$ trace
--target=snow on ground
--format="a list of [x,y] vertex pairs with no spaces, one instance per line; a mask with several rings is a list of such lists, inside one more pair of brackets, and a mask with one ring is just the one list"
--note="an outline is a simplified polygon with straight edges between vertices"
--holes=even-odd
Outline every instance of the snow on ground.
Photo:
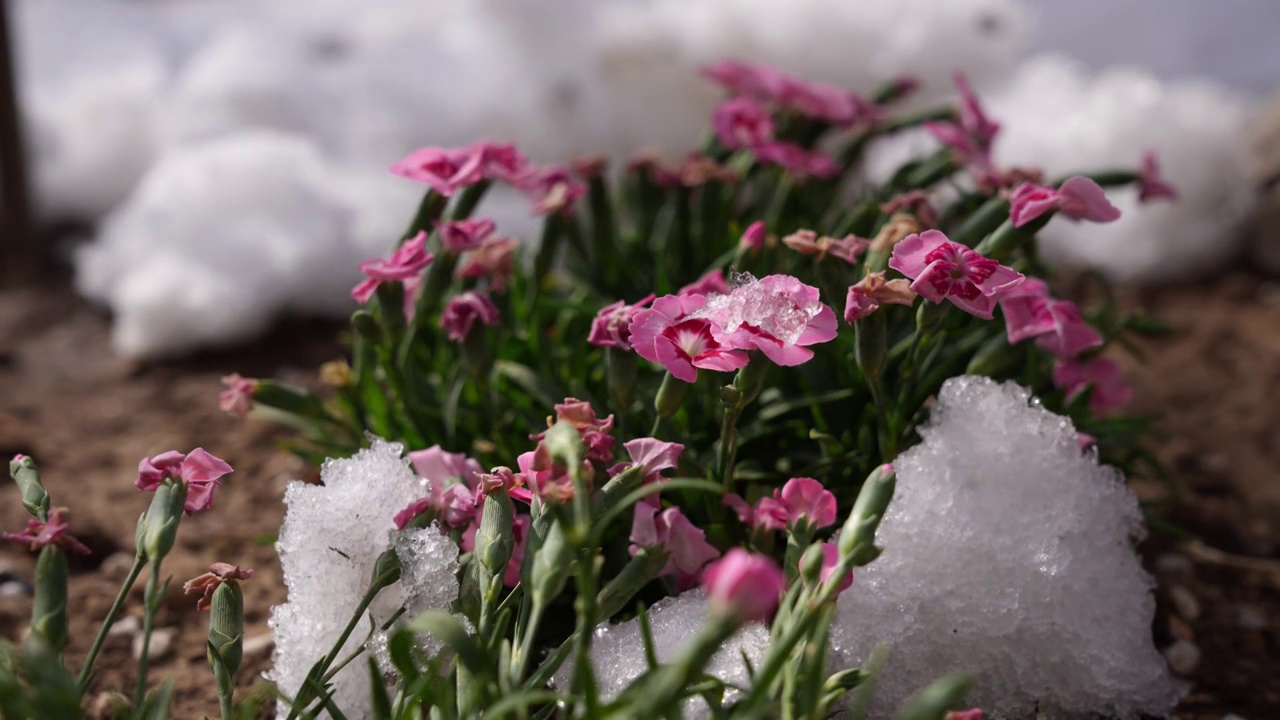
[[[1087,123],[1072,113],[1072,143],[1085,139],[1115,158],[1138,157],[1136,129],[1159,114],[1125,94],[1133,87],[1102,79],[1092,86],[1063,69],[1015,70],[1034,40],[1103,56],[1123,35],[1160,46],[1159,27],[1180,38],[1190,32],[1164,15],[1128,13],[1101,39],[1062,35],[1072,24],[1019,0],[796,0],[784,4],[745,0],[476,0],[466,3],[420,0],[176,0],[142,3],[119,0],[18,0],[13,4],[37,196],[45,217],[105,218],[94,244],[77,257],[80,290],[116,311],[116,349],[131,356],[157,356],[248,338],[282,311],[346,312],[345,288],[357,280],[355,260],[384,252],[411,211],[417,189],[374,177],[408,151],[426,144],[456,145],[482,138],[515,141],[536,161],[562,161],[585,153],[622,157],[644,148],[678,154],[695,142],[718,95],[695,75],[698,66],[728,57],[771,63],[797,74],[863,91],[890,77],[913,73],[924,82],[923,100],[947,97],[951,70],[964,69],[980,89],[994,91],[1016,77],[1010,95],[1049,110],[1088,94],[1107,121]],[[1214,199],[1231,196],[1227,218],[1187,225],[1175,210],[1136,222],[1147,239],[1175,226],[1183,231],[1176,248],[1214,246],[1181,262],[1184,267],[1232,250],[1216,236],[1241,213],[1229,133],[1246,114],[1233,99],[1224,119],[1208,117],[1222,93],[1170,91],[1164,104],[1202,111],[1153,133],[1191,208],[1217,207]],[[1134,269],[1119,276],[1162,278],[1165,258],[1125,230]],[[1008,137],[1038,142],[1060,136],[1033,125],[1044,119],[1020,107],[1007,118]],[[1113,262],[1105,247],[1115,235],[1094,235],[1072,260]],[[1064,142],[1027,156],[1048,163],[1075,151]],[[311,233],[318,249],[306,262],[290,262]],[[1063,86],[1034,87],[1032,72],[1056,74]],[[201,188],[197,178],[216,165],[220,188]],[[267,166],[290,160],[302,166],[297,178]],[[334,224],[313,230],[303,216],[336,218]],[[1269,11],[1252,0],[1232,0],[1255,15]],[[222,301],[234,284],[236,301],[224,318]],[[181,269],[192,283],[161,279]],[[1085,15],[1101,4],[1072,5]],[[1233,33],[1248,25],[1236,12]]]

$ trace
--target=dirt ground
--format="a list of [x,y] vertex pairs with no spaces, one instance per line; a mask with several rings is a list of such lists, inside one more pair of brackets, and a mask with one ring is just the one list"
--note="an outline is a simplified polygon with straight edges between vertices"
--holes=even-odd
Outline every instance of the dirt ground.
[[[316,366],[339,355],[335,324],[294,322],[281,326],[261,343],[175,362],[141,365],[116,359],[109,350],[109,319],[62,287],[0,291],[0,457],[22,452],[35,456],[56,503],[72,507],[72,528],[95,552],[73,568],[71,666],[77,669],[99,619],[105,614],[131,558],[133,526],[150,499],[132,487],[138,459],[161,451],[202,446],[233,464],[237,470],[216,497],[215,509],[185,520],[179,547],[164,564],[164,573],[175,578],[157,627],[177,633],[150,677],[177,679],[174,718],[196,718],[216,713],[217,704],[203,650],[207,616],[196,611],[194,599],[180,595],[180,584],[218,560],[253,567],[256,576],[245,585],[248,647],[238,683],[246,689],[269,664],[268,608],[285,597],[278,564],[268,538],[279,529],[285,482],[313,472],[277,448],[279,430],[258,421],[240,422],[218,412],[219,376],[231,371],[313,384]],[[1131,298],[1182,331],[1175,337],[1146,343],[1151,364],[1129,366],[1138,411],[1163,413],[1157,450],[1174,474],[1182,499],[1161,514],[1199,539],[1194,541],[1155,531],[1142,550],[1157,578],[1160,610],[1153,630],[1159,647],[1167,648],[1191,686],[1179,718],[1219,718],[1231,712],[1249,720],[1280,717],[1280,429],[1280,284],[1236,273],[1210,283],[1145,293]],[[31,601],[18,590],[31,579],[33,560],[20,547],[5,544],[0,555],[0,605],[0,634],[15,639],[27,622]],[[115,689],[132,693],[134,665],[127,631],[110,637],[100,660],[94,700]],[[18,530],[26,518],[11,483],[0,483],[0,528]],[[125,617],[141,617],[141,582],[130,599]],[[1153,497],[1160,492],[1154,484],[1140,483],[1140,493]]]

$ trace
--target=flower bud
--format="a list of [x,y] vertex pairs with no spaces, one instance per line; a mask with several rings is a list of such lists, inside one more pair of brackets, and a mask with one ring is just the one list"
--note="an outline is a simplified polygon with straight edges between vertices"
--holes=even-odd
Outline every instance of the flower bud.
[[908,698],[898,716],[902,720],[935,720],[946,715],[948,710],[958,705],[963,699],[972,683],[972,679],[968,676],[956,673],[951,673],[940,678]]
[[881,551],[874,546],[875,533],[882,519],[894,492],[897,477],[891,464],[885,464],[873,471],[865,480],[852,509],[842,529],[838,545],[840,556],[854,555],[854,565],[862,566],[872,561]]
[[856,321],[855,358],[859,368],[867,378],[873,380],[878,379],[883,371],[887,350],[887,327],[884,313],[874,313]]
[[833,673],[824,683],[823,689],[828,692],[839,690],[848,690],[858,686],[869,677],[868,673],[859,668],[853,668]]
[[401,562],[393,547],[385,551],[377,558],[371,577],[370,590],[380,590],[393,584],[400,579],[401,571]]
[[143,517],[142,546],[147,558],[157,566],[173,547],[184,508],[187,494],[187,486],[185,482],[168,480],[156,488],[151,504]]
[[681,406],[685,392],[689,385],[667,372],[655,398],[655,409],[659,417],[668,418],[674,415]]
[[61,652],[67,643],[68,631],[67,600],[68,594],[68,566],[65,553],[60,547],[50,544],[41,549],[36,564],[31,629],[32,635],[56,652]]
[[572,422],[567,420],[559,420],[547,431],[542,441],[552,460],[570,468],[579,465],[584,455],[584,449],[581,435]]
[[19,454],[14,456],[9,465],[10,473],[17,484],[21,494],[23,506],[34,516],[41,519],[45,519],[51,506],[51,500],[40,479],[38,471],[33,459],[25,455]]
[[560,594],[570,573],[571,554],[570,547],[561,522],[555,520],[550,526],[544,539],[534,556],[529,578],[534,601],[545,606]]
[[480,525],[475,535],[474,556],[478,558],[480,567],[479,578],[480,590],[486,602],[497,598],[486,596],[501,589],[503,577],[515,547],[514,526],[514,508],[506,489],[500,486],[489,491],[485,498]]
[[816,586],[821,580],[824,561],[823,543],[810,544],[800,558],[799,567],[801,577],[807,585]]
[[734,548],[718,560],[707,566],[704,572],[704,584],[708,601],[715,612],[728,615],[738,622],[767,621],[777,607],[781,595],[785,588],[785,580],[782,572],[772,560],[762,555],[756,555],[740,548]]
[[213,592],[210,607],[210,621],[208,639],[207,657],[221,690],[225,680],[228,688],[233,687],[235,674],[240,666],[243,652],[244,612],[243,594],[238,581],[233,578],[221,583]]

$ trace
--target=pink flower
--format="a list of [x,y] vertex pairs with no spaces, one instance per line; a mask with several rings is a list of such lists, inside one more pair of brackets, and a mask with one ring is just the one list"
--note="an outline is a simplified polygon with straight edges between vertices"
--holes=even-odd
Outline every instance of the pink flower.
[[382,282],[397,281],[404,282],[417,280],[425,268],[433,261],[434,256],[424,248],[427,237],[424,231],[400,245],[389,258],[370,260],[360,264],[360,270],[367,278],[355,287],[351,294],[353,299],[362,304],[367,303]]
[[1139,180],[1139,200],[1144,203],[1153,200],[1162,198],[1172,200],[1177,200],[1177,193],[1176,189],[1163,180],[1160,175],[1160,170],[1157,157],[1153,151],[1147,151],[1143,156]]
[[911,306],[917,295],[910,287],[908,281],[900,278],[886,281],[883,272],[871,272],[848,290],[844,315],[845,321],[850,324],[875,312],[882,303],[887,303]]
[[486,238],[493,234],[496,225],[491,219],[468,219],[457,221],[441,222],[437,223],[437,229],[440,235],[442,245],[446,251],[454,253],[478,249]]
[[1056,210],[1074,220],[1086,220],[1102,223],[1114,221],[1120,217],[1120,211],[1106,199],[1104,190],[1094,181],[1082,176],[1075,176],[1063,182],[1058,189],[1046,186],[1024,183],[1016,188],[1010,196],[1011,217],[1014,227],[1022,227],[1044,214]]
[[930,230],[920,234],[910,235],[894,246],[889,266],[914,279],[910,289],[937,304],[945,298],[963,310],[983,319],[991,319],[996,301],[1001,294],[1024,282],[1024,276],[1010,268],[982,256],[967,247],[951,241],[940,231]]
[[709,604],[718,612],[731,614],[740,622],[767,621],[776,608],[780,597],[785,588],[785,578],[780,568],[770,559],[762,555],[753,554],[740,548],[733,548],[720,559],[707,566],[703,575],[704,586]]
[[[612,413],[603,419],[599,418],[589,402],[567,397],[564,402],[554,406],[556,413],[555,418],[547,417],[548,428],[559,421],[569,422],[578,432],[587,449],[586,458],[603,462],[613,460],[616,441],[610,434],[614,426],[614,417]],[[540,441],[545,437],[546,432],[530,435],[531,440]]]
[[948,711],[944,717],[944,720],[983,720],[984,714],[981,709],[974,708],[969,710],[957,711]]
[[[663,470],[677,468],[679,458],[684,448],[684,444],[660,441],[655,438],[640,438],[628,441],[623,445],[633,464],[639,466],[644,474],[644,484],[660,482],[662,478],[660,474]],[[645,497],[641,502],[658,507],[657,493]]]
[[812,177],[827,178],[837,175],[840,169],[831,158],[818,151],[810,152],[795,144],[782,141],[773,141],[758,145],[752,148],[758,160],[763,163],[778,165],[798,178]]
[[485,325],[492,326],[498,324],[499,312],[496,306],[484,295],[475,291],[465,291],[452,298],[445,306],[440,319],[440,327],[445,329],[448,339],[461,342],[468,336],[476,320],[480,320]]
[[453,453],[445,451],[437,444],[423,450],[409,452],[407,456],[417,475],[435,484],[443,484],[455,479],[463,481],[468,485],[474,485],[482,471],[480,464],[462,453]]
[[1102,345],[1103,339],[1094,328],[1085,322],[1077,305],[1073,302],[1051,298],[1046,283],[1038,279],[1029,278],[1023,284],[1004,293],[999,300],[1006,322],[1008,342],[1013,344],[1031,337],[1039,337],[1037,345],[1060,357],[1070,358]]
[[480,154],[483,177],[492,180],[499,180],[517,187],[522,185],[537,169],[511,144],[480,142],[470,146],[469,151]]
[[481,145],[458,149],[447,149],[436,147],[426,147],[415,151],[402,160],[392,165],[390,169],[393,174],[424,183],[440,194],[449,197],[460,189],[483,179],[486,166],[486,147]]
[[749,225],[742,235],[740,242],[741,247],[755,251],[763,250],[766,239],[766,227],[764,221],[757,221]]
[[573,177],[569,169],[561,166],[550,166],[537,171],[522,180],[518,187],[533,200],[533,211],[535,215],[545,215],[555,212],[567,212],[574,202],[586,193],[586,187]]
[[958,119],[957,123],[932,121],[924,123],[924,128],[940,142],[953,150],[961,161],[975,165],[980,176],[985,176],[994,170],[990,150],[1001,125],[987,117],[964,75],[958,72],[952,77],[961,95],[958,105]]
[[705,296],[728,293],[730,289],[723,275],[723,271],[717,268],[708,272],[692,283],[684,286],[677,291],[677,295],[701,295]]
[[231,581],[251,580],[254,570],[247,568],[242,569],[238,566],[220,562],[215,562],[209,566],[210,572],[205,573],[184,583],[183,588],[184,594],[198,594],[202,596],[197,600],[197,611],[209,611],[215,590],[224,583]]
[[724,102],[715,109],[712,118],[712,126],[721,144],[727,149],[734,150],[745,147],[755,147],[773,139],[774,131],[774,122],[768,112],[754,100],[744,97],[737,97]]
[[1132,397],[1132,388],[1123,380],[1119,366],[1112,360],[1105,358],[1094,358],[1083,361],[1059,358],[1053,369],[1053,383],[1063,389],[1069,399],[1088,388],[1092,387],[1088,405],[1099,415],[1110,414],[1126,405]]
[[813,230],[800,230],[782,239],[783,244],[792,249],[805,255],[817,255],[819,262],[829,254],[849,264],[856,264],[859,256],[871,245],[870,241],[850,235],[838,240],[827,236],[819,236]]
[[657,296],[650,294],[636,303],[629,305],[620,300],[600,310],[593,321],[587,343],[601,347],[613,347],[625,350],[631,350],[629,325],[635,314]]
[[661,548],[669,554],[668,562],[657,576],[677,574],[685,579],[695,575],[709,562],[719,556],[719,552],[706,541],[704,531],[696,527],[686,518],[677,506],[659,512],[656,507],[640,502],[634,509],[629,552],[633,556],[643,548]]
[[811,524],[816,530],[835,524],[837,509],[835,496],[816,479],[804,477],[790,479],[779,492],[775,491],[775,500],[780,502],[787,514],[788,524],[795,525],[802,523]]
[[727,347],[713,337],[712,324],[709,320],[691,315],[705,306],[708,298],[698,294],[685,295],[669,295],[655,300],[651,308],[639,311],[630,323],[631,341],[637,353],[645,359],[664,365],[671,374],[682,381],[692,383],[697,379],[697,368],[725,372],[739,369],[747,364],[748,356],[735,347]]
[[258,384],[256,380],[245,378],[233,373],[222,378],[221,383],[228,388],[219,394],[219,407],[223,412],[236,415],[243,419],[251,411],[254,405],[254,393]]
[[184,509],[188,515],[211,508],[214,489],[221,486],[220,478],[234,470],[230,465],[201,448],[197,448],[185,455],[176,451],[170,451],[140,461],[135,485],[139,490],[154,491],[168,478],[187,484],[187,493]]
[[711,319],[711,333],[716,342],[726,347],[744,350],[758,349],[777,365],[794,366],[806,362],[814,356],[807,346],[831,341],[837,334],[837,320],[833,310],[820,301],[819,291],[791,276],[779,274],[744,283],[725,295],[713,296],[693,316]]
[[785,529],[787,522],[787,512],[780,502],[770,497],[761,498],[754,507],[743,498],[735,493],[728,493],[722,499],[722,504],[733,510],[743,524],[751,527],[753,531],[769,531]]
[[[544,502],[559,503],[569,501],[574,497],[575,489],[572,477],[567,467],[553,461],[544,443],[539,442],[534,451],[523,453],[517,457],[517,463],[525,484]],[[585,479],[590,480],[593,472],[590,460],[583,459],[581,471]]]
[[[834,574],[839,563],[840,555],[836,543],[822,543],[823,562],[819,578],[822,583],[827,583]],[[851,570],[840,579],[837,594],[851,587],[853,580],[853,575]]]
[[1077,431],[1077,441],[1082,451],[1097,444],[1097,439],[1095,436],[1082,432]]
[[0,534],[3,539],[24,544],[32,551],[38,551],[49,545],[55,545],[69,552],[88,555],[92,551],[77,539],[67,533],[69,526],[62,518],[68,509],[62,507],[54,507],[48,514],[48,520],[29,519],[25,529],[20,532],[7,532]]
[[455,273],[456,277],[464,279],[486,278],[490,288],[497,292],[504,291],[514,273],[514,254],[520,243],[516,239],[491,235],[482,241],[478,248],[464,255]]
[[937,226],[938,216],[936,211],[932,206],[927,194],[919,189],[900,194],[880,206],[881,212],[889,216],[902,212],[906,212],[912,215],[923,225],[927,227]]
[[757,66],[735,61],[725,61],[702,69],[701,74],[705,77],[720,85],[734,95],[742,95],[769,102],[778,95],[789,80],[788,76],[773,68],[766,66]]

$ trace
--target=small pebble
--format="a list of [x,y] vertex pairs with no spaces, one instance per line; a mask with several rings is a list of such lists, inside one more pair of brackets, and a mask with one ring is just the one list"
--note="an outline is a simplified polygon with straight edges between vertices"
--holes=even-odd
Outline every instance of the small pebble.
[[11,578],[0,583],[0,598],[30,597],[33,593],[33,588],[25,582],[15,578]]
[[1176,579],[1184,579],[1192,577],[1194,573],[1194,566],[1191,560],[1186,556],[1174,553],[1167,553],[1159,556],[1155,563],[1155,570],[1160,575]]
[[1201,608],[1199,601],[1186,587],[1178,585],[1169,588],[1169,596],[1175,610],[1180,616],[1188,621],[1194,622],[1200,616]]
[[1201,651],[1195,643],[1187,640],[1178,640],[1166,648],[1163,653],[1172,672],[1177,675],[1184,677],[1190,676],[1197,669],[1201,656]]
[[1170,634],[1176,639],[1181,640],[1195,640],[1195,633],[1190,624],[1177,615],[1170,615],[1168,619],[1169,623]]
[[1234,614],[1236,623],[1239,628],[1250,631],[1259,631],[1267,629],[1267,623],[1265,615],[1255,606],[1242,604],[1237,606]]
[[121,582],[126,578],[134,562],[135,557],[133,553],[123,552],[116,552],[104,559],[100,568],[100,572],[105,579],[110,582]]
[[[161,660],[168,656],[173,651],[173,642],[176,637],[177,628],[160,628],[153,630],[148,651],[150,662]],[[140,660],[142,653],[142,647],[143,635],[140,633],[134,636],[133,649],[133,656],[135,660]]]
[[123,618],[118,619],[108,631],[108,636],[114,636],[123,635],[132,636],[138,634],[142,629],[142,623],[138,617],[130,615]]

